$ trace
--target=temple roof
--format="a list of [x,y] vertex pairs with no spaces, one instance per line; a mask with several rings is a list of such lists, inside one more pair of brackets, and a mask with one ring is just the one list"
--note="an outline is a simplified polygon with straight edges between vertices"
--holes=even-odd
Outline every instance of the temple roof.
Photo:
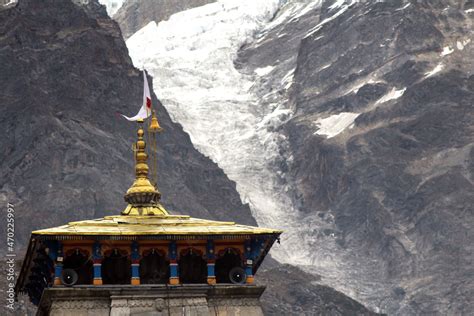
[[194,218],[186,215],[168,215],[140,216],[118,215],[116,216],[108,216],[98,219],[71,222],[66,225],[41,230],[33,231],[32,234],[37,235],[51,235],[60,236],[64,235],[75,236],[121,235],[125,236],[148,235],[201,235],[205,236],[214,235],[247,235],[276,234],[278,235],[282,232],[279,230],[241,225],[231,222],[217,221]]

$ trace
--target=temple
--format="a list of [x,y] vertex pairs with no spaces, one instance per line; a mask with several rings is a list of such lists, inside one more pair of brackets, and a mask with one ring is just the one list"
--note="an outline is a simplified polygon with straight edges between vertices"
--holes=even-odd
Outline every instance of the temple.
[[[254,284],[254,275],[273,244],[281,234],[279,230],[241,225],[234,223],[193,218],[185,215],[171,215],[160,202],[161,195],[157,187],[150,181],[143,122],[139,120],[135,153],[135,180],[124,196],[127,206],[120,214],[97,219],[73,222],[57,227],[32,232],[27,251],[15,289],[17,294],[26,293],[34,304],[38,306],[38,315],[230,315],[235,314],[262,315],[259,299],[265,288]],[[154,114],[150,122],[149,130],[156,131],[160,129]]]

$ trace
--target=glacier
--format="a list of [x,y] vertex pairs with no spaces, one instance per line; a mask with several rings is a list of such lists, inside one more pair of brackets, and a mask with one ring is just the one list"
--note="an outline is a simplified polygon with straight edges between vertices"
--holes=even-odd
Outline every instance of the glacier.
[[[262,64],[252,71],[238,70],[234,62],[241,47],[247,44],[258,45],[265,40],[264,35],[279,24],[298,19],[320,5],[320,1],[305,2],[272,0],[262,1],[244,1],[228,0],[213,3],[174,14],[167,21],[151,22],[129,38],[126,43],[133,62],[136,67],[147,70],[153,77],[154,92],[164,105],[174,121],[181,124],[198,150],[208,156],[222,168],[231,180],[235,181],[243,203],[248,203],[256,220],[259,225],[283,229],[281,244],[272,248],[271,255],[280,262],[297,265],[309,272],[323,276],[323,282],[363,302],[376,311],[380,302],[373,298],[390,287],[377,281],[383,277],[369,278],[365,276],[377,274],[379,263],[361,257],[354,261],[353,254],[341,249],[336,242],[338,232],[330,209],[310,214],[301,214],[290,195],[291,185],[285,182],[283,171],[278,169],[278,160],[285,159],[291,163],[292,156],[282,157],[281,150],[287,140],[277,131],[279,126],[292,117],[293,111],[288,101],[287,91],[292,87],[296,61],[281,61],[276,64]],[[320,134],[331,137],[352,125],[358,113],[340,113],[343,123],[335,132],[330,124],[334,119],[315,118],[320,128]],[[319,23],[319,27],[345,12],[352,2],[331,7],[331,17]],[[270,91],[266,91],[258,86],[277,71],[282,74]]]
[[[164,104],[174,121],[179,122],[190,135],[192,141],[198,149],[217,163],[236,184],[243,203],[248,203],[259,225],[283,229],[282,245],[273,249],[271,254],[281,262],[310,266],[317,262],[330,265],[333,259],[329,260],[325,252],[314,253],[311,239],[302,242],[302,236],[316,227],[322,227],[317,218],[301,219],[288,194],[288,185],[282,185],[278,170],[273,167],[275,161],[279,156],[279,146],[286,138],[274,129],[291,116],[292,112],[285,99],[277,98],[273,92],[262,97],[271,100],[263,106],[253,88],[262,77],[270,74],[276,65],[264,65],[247,75],[235,69],[234,60],[240,47],[252,41],[269,27],[269,23],[281,6],[282,1],[274,0],[264,2],[244,1],[221,1],[178,13],[159,23],[151,22],[128,39],[127,45],[135,66],[146,69],[152,76],[156,95]],[[280,80],[281,89],[288,89],[292,82],[294,68]],[[296,16],[298,11],[294,9],[288,18]],[[305,5],[297,4],[303,9]]]
[[[297,218],[290,199],[284,193],[286,187],[279,186],[277,176],[270,166],[271,162],[278,154],[278,144],[282,136],[267,130],[291,115],[291,110],[284,107],[282,103],[263,108],[259,105],[259,99],[250,91],[258,77],[268,75],[275,66],[269,65],[256,69],[254,73],[246,75],[236,69],[233,62],[240,47],[246,43],[251,42],[273,17],[282,4],[280,0],[261,1],[221,1],[175,14],[169,20],[158,23],[151,22],[128,39],[127,45],[135,66],[146,69],[152,76],[156,95],[164,104],[174,121],[179,122],[190,135],[192,141],[199,150],[216,162],[237,185],[242,201],[249,204],[259,225],[284,229],[283,241],[284,245],[272,253],[278,260],[295,263],[295,258],[289,248],[300,244],[298,234],[292,233],[297,225]],[[281,82],[286,85],[291,79],[292,73]]]

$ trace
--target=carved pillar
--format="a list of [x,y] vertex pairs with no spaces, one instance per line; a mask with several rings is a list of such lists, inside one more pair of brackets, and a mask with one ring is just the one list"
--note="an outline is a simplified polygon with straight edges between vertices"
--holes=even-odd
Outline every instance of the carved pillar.
[[93,280],[93,284],[96,285],[101,285],[103,284],[102,280],[101,271],[102,262],[103,258],[101,250],[101,245],[100,243],[96,241],[93,245],[92,251],[93,267],[94,276]]
[[169,284],[174,285],[179,284],[179,276],[177,260],[177,246],[175,241],[171,241],[169,245],[169,249],[170,269],[170,275]]
[[131,258],[132,262],[131,267],[131,276],[132,276],[131,280],[131,284],[134,285],[140,285],[140,278],[139,269],[140,261],[139,246],[137,241],[133,241],[131,245]]
[[55,272],[54,285],[61,285],[62,283],[61,279],[62,275],[63,267],[63,247],[62,243],[58,241],[56,250],[55,263]]
[[214,244],[213,240],[209,239],[207,242],[206,250],[207,266],[207,283],[211,285],[212,285],[216,284],[215,269],[215,255]]

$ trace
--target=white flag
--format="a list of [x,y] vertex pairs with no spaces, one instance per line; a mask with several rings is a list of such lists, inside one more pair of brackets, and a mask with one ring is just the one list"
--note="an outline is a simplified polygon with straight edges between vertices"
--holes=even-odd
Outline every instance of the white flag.
[[121,115],[130,121],[136,121],[140,119],[144,119],[148,118],[151,114],[152,111],[151,106],[151,97],[149,88],[146,75],[144,69],[143,71],[144,84],[143,97],[143,103],[139,111],[136,115],[132,117],[128,117],[122,114]]

